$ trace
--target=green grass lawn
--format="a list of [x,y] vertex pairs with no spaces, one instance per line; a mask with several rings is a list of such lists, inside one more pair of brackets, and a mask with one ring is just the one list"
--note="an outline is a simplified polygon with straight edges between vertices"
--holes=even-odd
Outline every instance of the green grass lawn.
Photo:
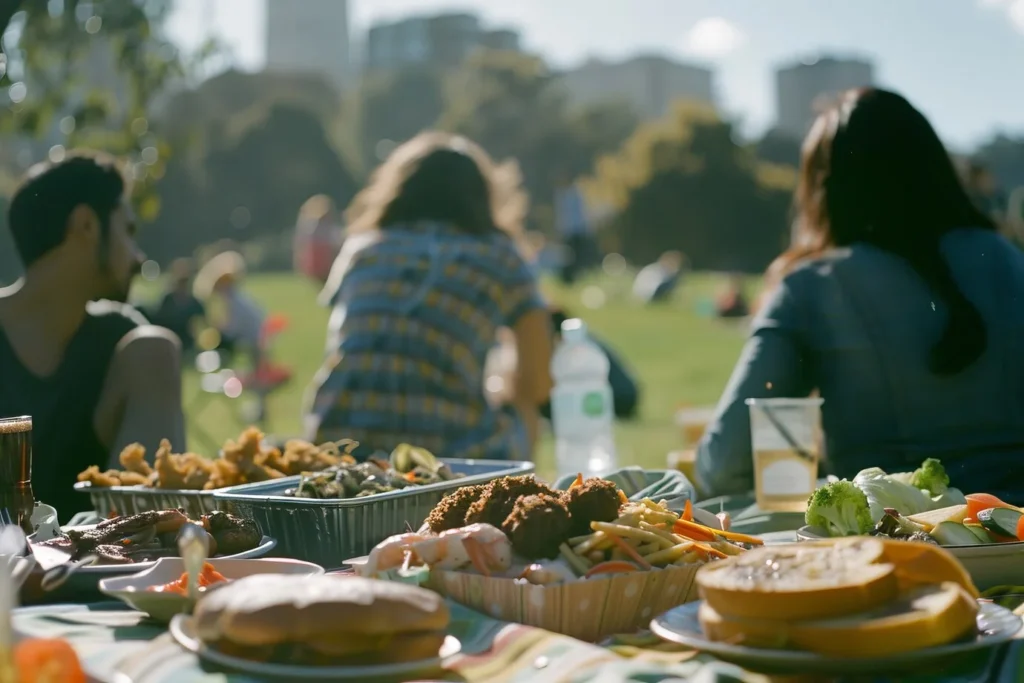
[[[608,341],[633,368],[642,385],[640,416],[634,422],[618,424],[616,434],[620,462],[654,468],[663,467],[667,453],[682,446],[681,435],[672,418],[679,406],[715,403],[722,390],[743,343],[743,328],[700,315],[697,310],[711,297],[721,280],[715,275],[693,275],[670,302],[658,307],[640,307],[629,300],[630,279],[602,276],[567,290],[552,282],[545,282],[545,294],[588,322],[589,327]],[[250,292],[268,311],[287,314],[291,324],[273,346],[274,360],[289,365],[295,375],[292,383],[276,392],[269,401],[269,432],[281,437],[302,434],[301,410],[304,391],[321,362],[328,311],[315,305],[316,286],[292,274],[252,275],[246,283]],[[217,399],[199,411],[189,406],[199,392],[198,374],[191,370],[186,373],[184,392],[191,447],[203,453],[202,442],[196,438],[199,427],[219,442],[236,435],[244,425],[239,421],[236,402]],[[547,476],[553,473],[553,447],[549,434],[543,441],[538,457],[538,469]],[[601,306],[590,308],[583,301],[591,302],[598,287],[606,299]]]

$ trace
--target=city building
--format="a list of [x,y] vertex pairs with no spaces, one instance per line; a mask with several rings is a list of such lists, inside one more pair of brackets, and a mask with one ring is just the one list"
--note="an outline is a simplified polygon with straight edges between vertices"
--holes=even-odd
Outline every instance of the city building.
[[370,28],[367,38],[365,67],[369,70],[392,69],[412,64],[428,65],[443,68],[451,68],[460,65],[471,52],[479,48],[507,50],[519,50],[519,33],[511,29],[487,29],[481,26],[479,18],[474,14],[457,13],[428,16],[411,17],[394,22],[377,24]]
[[644,119],[654,119],[666,115],[675,101],[690,100],[715,105],[713,71],[703,67],[682,63],[660,56],[639,56],[620,62],[607,62],[599,60],[590,60],[581,66],[563,73],[562,80],[572,103],[583,106],[613,100],[625,101],[632,105],[638,116]]
[[350,44],[350,32],[347,0],[267,0],[266,51],[266,70],[280,72],[298,72],[325,76],[341,92],[351,85],[353,74]]
[[824,57],[812,60],[807,60],[779,68],[776,73],[777,120],[776,129],[787,136],[798,139],[803,138],[809,130],[823,102],[828,101],[847,89],[869,86],[874,83],[874,66],[870,61],[859,59],[849,59],[830,57]]

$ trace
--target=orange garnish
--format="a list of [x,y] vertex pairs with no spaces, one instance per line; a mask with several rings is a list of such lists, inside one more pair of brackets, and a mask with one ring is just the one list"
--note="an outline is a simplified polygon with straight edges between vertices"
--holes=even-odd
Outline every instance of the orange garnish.
[[681,519],[685,521],[692,521],[693,517],[693,506],[691,500],[687,499],[685,503],[684,508]]
[[21,641],[14,646],[13,657],[18,683],[86,683],[86,677],[75,651],[67,641],[58,639],[28,639]]
[[632,558],[642,569],[647,570],[652,569],[652,566],[631,546],[620,537],[613,534],[607,534],[610,539],[626,554]]
[[675,521],[673,528],[673,532],[687,538],[698,541],[715,541],[715,530],[709,528],[699,524],[681,519]]
[[622,489],[618,489],[617,493],[621,504],[626,504],[630,501]]
[[567,489],[571,490],[578,487],[583,485],[584,481],[582,473],[578,473],[576,477],[572,483]]
[[721,559],[728,558],[727,554],[717,549],[700,542],[694,542],[694,547],[708,555]]

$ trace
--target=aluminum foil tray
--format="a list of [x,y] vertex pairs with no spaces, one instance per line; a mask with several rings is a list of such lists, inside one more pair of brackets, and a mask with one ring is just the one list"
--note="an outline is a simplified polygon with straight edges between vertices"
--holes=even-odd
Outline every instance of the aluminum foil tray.
[[90,496],[94,508],[101,517],[108,517],[114,515],[132,515],[148,511],[183,508],[192,519],[219,509],[212,491],[155,489],[143,486],[96,487],[89,482],[79,482],[74,485],[76,491]]
[[341,499],[313,499],[284,496],[284,490],[298,486],[300,477],[296,476],[271,481],[226,488],[213,492],[218,507],[231,513],[255,520],[265,534],[278,540],[275,555],[313,562],[329,569],[341,567],[345,560],[366,554],[379,542],[392,535],[419,528],[433,507],[448,493],[462,486],[481,484],[501,477],[528,474],[535,470],[532,462],[444,459],[452,471],[466,476],[454,480],[357,498]]

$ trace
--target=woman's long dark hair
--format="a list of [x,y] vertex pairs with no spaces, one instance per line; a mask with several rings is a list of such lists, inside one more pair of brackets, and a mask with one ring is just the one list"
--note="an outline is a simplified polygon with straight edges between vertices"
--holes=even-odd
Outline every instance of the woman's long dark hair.
[[979,312],[959,288],[940,249],[941,238],[952,229],[969,227],[996,230],[993,221],[973,205],[943,144],[925,117],[900,95],[880,89],[862,89],[845,93],[834,108],[820,115],[803,146],[801,172],[795,198],[796,223],[794,244],[769,267],[768,280],[776,283],[801,260],[817,257],[832,248],[861,243],[871,244],[904,258],[946,305],[949,314],[944,332],[931,350],[928,364],[934,374],[953,375],[969,367],[986,349],[987,331]]
[[421,222],[438,222],[452,225],[467,233],[481,235],[502,231],[517,241],[523,236],[523,223],[528,201],[522,187],[518,167],[513,161],[496,165],[480,146],[462,137],[432,131],[421,134],[398,147],[375,172],[367,187],[357,195],[347,212],[350,234]]

